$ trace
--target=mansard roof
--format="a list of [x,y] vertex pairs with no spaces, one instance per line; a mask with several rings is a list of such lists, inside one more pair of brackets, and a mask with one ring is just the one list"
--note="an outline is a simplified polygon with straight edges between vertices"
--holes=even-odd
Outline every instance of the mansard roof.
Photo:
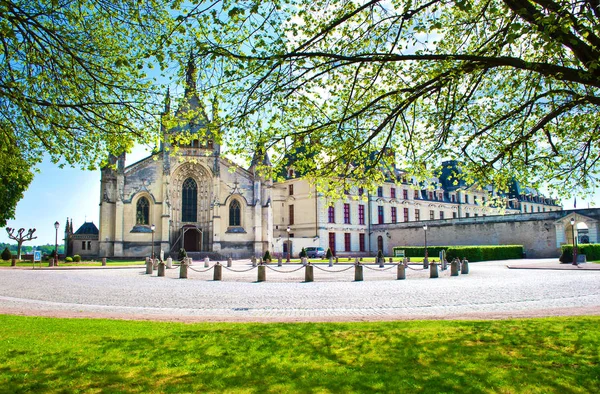
[[86,222],[73,234],[76,235],[98,235],[99,231],[95,224],[92,222]]

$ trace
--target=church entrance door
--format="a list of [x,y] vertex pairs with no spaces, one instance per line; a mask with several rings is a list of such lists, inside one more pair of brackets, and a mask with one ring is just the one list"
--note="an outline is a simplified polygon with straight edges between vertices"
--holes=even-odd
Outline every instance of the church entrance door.
[[184,228],[183,242],[184,248],[187,252],[193,252],[201,250],[201,233],[198,229],[194,227],[195,228]]

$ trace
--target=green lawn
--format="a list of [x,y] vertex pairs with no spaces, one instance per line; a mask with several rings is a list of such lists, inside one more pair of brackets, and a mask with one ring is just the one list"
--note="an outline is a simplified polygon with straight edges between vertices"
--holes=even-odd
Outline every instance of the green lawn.
[[583,393],[600,392],[600,335],[598,331],[600,317],[587,317],[486,321],[424,321],[375,323],[263,324],[236,324],[210,323],[196,324],[0,316],[0,324],[4,329],[0,339],[0,392],[224,392],[265,393],[313,392],[317,393],[380,392],[399,393],[403,392],[540,393]]
[[[108,261],[106,266],[114,266],[137,265],[141,265],[145,264],[145,261],[139,260],[120,260],[118,261]],[[63,261],[59,261],[59,266],[102,266],[102,263],[99,261],[93,262],[89,261],[85,261],[77,263],[75,262],[67,263]],[[17,261],[17,267],[31,267],[33,266],[31,261]],[[0,266],[11,266],[11,261],[0,260]],[[42,267],[48,267],[49,263],[46,261],[42,261],[41,264]],[[40,262],[36,262],[34,267],[38,268],[40,266]]]

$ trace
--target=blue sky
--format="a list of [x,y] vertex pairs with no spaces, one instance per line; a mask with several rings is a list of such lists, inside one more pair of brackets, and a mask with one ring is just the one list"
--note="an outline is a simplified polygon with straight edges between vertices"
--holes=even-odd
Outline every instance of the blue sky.
[[[63,236],[65,221],[67,217],[72,218],[75,232],[83,224],[85,220],[94,222],[97,226],[99,222],[100,180],[100,171],[87,171],[71,168],[61,169],[46,159],[40,166],[40,172],[35,177],[24,197],[17,205],[15,220],[9,220],[7,226],[19,228],[23,227],[27,229],[33,227],[37,229],[36,234],[39,238],[25,245],[50,244],[55,243],[55,233],[54,224],[57,220],[60,225],[58,234],[59,244]],[[588,198],[577,197],[577,208],[587,208],[589,202],[590,206],[600,207],[600,190]],[[133,163],[149,155],[145,147],[138,146],[132,153],[127,156],[127,164]],[[9,239],[5,230],[0,229],[0,242],[15,243]],[[563,201],[564,209],[573,209],[573,199]]]

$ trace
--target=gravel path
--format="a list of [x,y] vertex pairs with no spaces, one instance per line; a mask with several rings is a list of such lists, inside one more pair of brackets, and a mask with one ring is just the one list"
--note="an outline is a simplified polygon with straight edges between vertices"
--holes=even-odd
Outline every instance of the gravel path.
[[[165,278],[147,275],[142,268],[122,269],[42,270],[0,269],[0,313],[65,317],[96,317],[177,321],[347,321],[425,319],[466,319],[600,314],[600,271],[509,270],[506,264],[549,264],[549,260],[499,262],[470,263],[470,274],[451,278],[449,270],[441,272],[439,279],[429,279],[428,270],[408,269],[406,280],[396,280],[396,268],[388,265],[389,269],[382,271],[376,266],[364,267],[364,282],[354,282],[354,267],[340,264],[330,268],[325,264],[314,270],[315,282],[304,283],[304,268],[292,273],[281,273],[274,270],[290,272],[300,266],[295,265],[267,268],[267,282],[256,283],[256,269],[243,273],[223,270],[223,281],[212,281],[212,272],[189,271],[189,280],[178,279],[179,269],[168,270]],[[233,267],[236,271],[250,268],[248,261],[236,261]],[[197,263],[191,268],[200,271],[204,270],[203,264]]]

